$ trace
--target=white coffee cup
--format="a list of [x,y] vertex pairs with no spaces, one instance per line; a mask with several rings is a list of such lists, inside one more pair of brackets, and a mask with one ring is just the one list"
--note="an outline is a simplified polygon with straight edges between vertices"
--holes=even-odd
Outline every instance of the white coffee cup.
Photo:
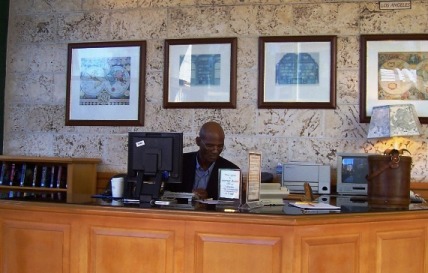
[[112,200],[111,205],[112,206],[123,206],[123,204],[122,200]]
[[115,177],[117,178],[112,178],[111,181],[112,197],[115,198],[121,198],[123,197],[124,189],[124,178],[122,177]]

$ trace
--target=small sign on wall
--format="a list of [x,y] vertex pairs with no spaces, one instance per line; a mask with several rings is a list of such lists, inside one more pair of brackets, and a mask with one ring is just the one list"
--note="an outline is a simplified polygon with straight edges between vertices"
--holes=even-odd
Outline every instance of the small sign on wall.
[[380,1],[379,4],[379,9],[382,10],[396,10],[407,9],[411,9],[411,1]]

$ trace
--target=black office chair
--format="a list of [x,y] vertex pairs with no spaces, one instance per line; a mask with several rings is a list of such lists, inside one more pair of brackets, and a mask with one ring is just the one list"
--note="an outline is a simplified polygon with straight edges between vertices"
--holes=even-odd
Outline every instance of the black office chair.
[[261,183],[272,183],[273,181],[273,175],[271,173],[265,172],[261,172]]

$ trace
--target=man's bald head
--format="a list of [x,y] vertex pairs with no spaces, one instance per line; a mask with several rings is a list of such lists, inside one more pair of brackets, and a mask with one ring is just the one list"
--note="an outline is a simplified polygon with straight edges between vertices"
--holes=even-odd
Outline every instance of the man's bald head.
[[224,146],[224,142],[225,136],[224,132],[220,124],[216,122],[211,121],[202,125],[198,137],[196,137],[196,142],[199,147],[198,159],[200,164],[205,170],[209,165],[217,160],[223,150]]
[[208,122],[207,122],[204,124],[202,126],[199,133],[199,137],[200,137],[203,139],[209,138],[210,136],[215,135],[224,139],[224,133],[223,129],[219,123],[212,121]]

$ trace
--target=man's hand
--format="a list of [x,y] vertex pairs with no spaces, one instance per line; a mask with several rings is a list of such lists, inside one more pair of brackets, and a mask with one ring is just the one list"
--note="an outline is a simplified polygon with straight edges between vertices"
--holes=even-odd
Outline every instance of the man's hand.
[[194,192],[193,193],[196,200],[203,200],[207,199],[208,195],[206,190],[202,189],[196,189],[192,191]]

